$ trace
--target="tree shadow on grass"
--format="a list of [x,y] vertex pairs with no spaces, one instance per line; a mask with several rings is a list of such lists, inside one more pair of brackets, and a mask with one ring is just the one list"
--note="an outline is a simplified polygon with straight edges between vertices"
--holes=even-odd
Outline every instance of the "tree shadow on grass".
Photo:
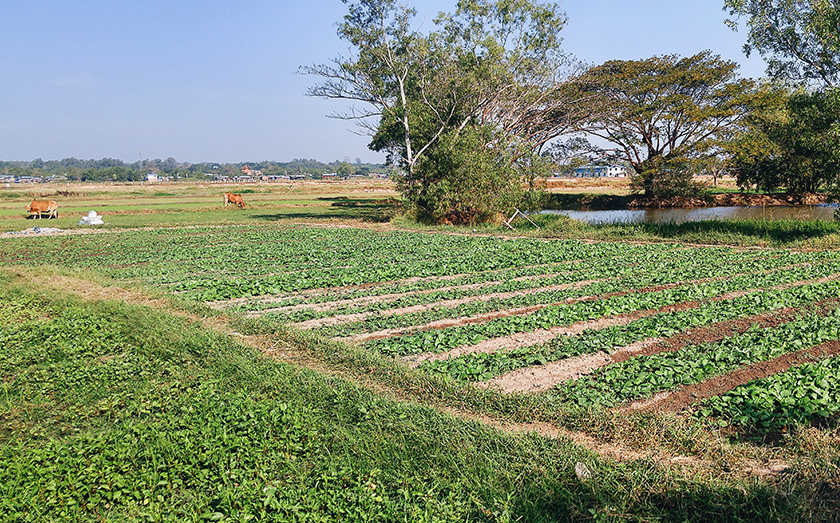
[[290,207],[288,212],[282,210],[273,214],[261,214],[253,215],[254,219],[269,221],[277,221],[287,219],[337,219],[360,220],[364,222],[381,223],[388,222],[401,207],[399,202],[393,198],[381,199],[334,197],[320,198],[316,200],[331,202],[328,206],[314,205],[310,207]]

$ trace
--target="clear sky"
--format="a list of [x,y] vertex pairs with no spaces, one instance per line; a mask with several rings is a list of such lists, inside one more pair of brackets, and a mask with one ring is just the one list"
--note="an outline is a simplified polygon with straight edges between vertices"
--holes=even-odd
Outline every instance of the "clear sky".
[[[0,160],[117,158],[126,161],[169,157],[188,162],[289,161],[296,158],[382,162],[385,156],[371,151],[353,123],[326,117],[347,108],[343,103],[304,96],[318,78],[297,74],[298,66],[325,63],[348,50],[336,34],[336,25],[347,11],[341,0],[76,0],[72,2],[37,0],[8,1],[0,13]],[[567,0],[559,2],[570,18],[564,32],[564,49],[595,65],[609,59],[637,59],[672,53],[688,56],[705,49],[742,64],[742,76],[761,77],[765,65],[755,56],[747,60],[740,51],[746,35],[727,29],[721,0]],[[418,9],[418,22],[429,30],[438,11],[453,11],[457,0],[405,0]]]

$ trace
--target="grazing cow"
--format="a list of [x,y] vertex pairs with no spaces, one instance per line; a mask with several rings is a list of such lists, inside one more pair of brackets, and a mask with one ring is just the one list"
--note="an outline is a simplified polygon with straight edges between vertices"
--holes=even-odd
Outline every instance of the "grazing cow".
[[245,204],[241,194],[227,193],[227,191],[224,195],[224,206],[226,207],[231,204],[233,204],[243,209],[245,208]]
[[33,218],[37,216],[39,220],[42,216],[42,214],[47,214],[49,218],[57,218],[57,203],[54,201],[32,201],[26,208],[31,214]]

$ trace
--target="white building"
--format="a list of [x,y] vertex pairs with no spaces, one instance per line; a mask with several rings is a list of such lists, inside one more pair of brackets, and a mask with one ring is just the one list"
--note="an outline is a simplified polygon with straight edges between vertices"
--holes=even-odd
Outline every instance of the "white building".
[[621,165],[612,164],[614,165],[589,165],[577,168],[573,172],[572,176],[577,177],[627,177],[627,168]]

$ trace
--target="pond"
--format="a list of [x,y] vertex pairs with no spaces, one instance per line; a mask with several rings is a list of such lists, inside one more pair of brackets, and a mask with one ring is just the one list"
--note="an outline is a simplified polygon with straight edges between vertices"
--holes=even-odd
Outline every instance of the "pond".
[[723,207],[652,209],[634,210],[601,210],[585,211],[563,210],[547,210],[542,212],[548,214],[563,214],[573,219],[595,224],[608,223],[680,223],[694,221],[719,219],[734,220],[775,220],[786,219],[809,220],[834,220],[834,212],[839,205],[833,204],[762,206],[739,206]]

